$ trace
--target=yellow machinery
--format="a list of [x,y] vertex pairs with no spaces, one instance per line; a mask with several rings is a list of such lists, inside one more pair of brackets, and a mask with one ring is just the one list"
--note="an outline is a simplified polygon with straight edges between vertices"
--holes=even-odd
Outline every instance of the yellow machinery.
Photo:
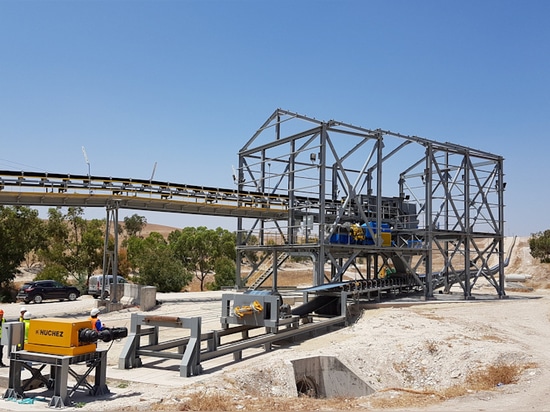
[[391,233],[383,232],[381,232],[380,235],[382,238],[382,246],[391,246],[392,237]]
[[250,315],[256,313],[262,312],[263,311],[263,307],[261,303],[256,300],[250,305],[236,306],[234,309],[234,313],[237,317],[241,318],[245,316],[246,315]]
[[[50,318],[42,319],[31,319],[28,324],[27,336],[23,350],[14,351],[10,353],[10,366],[8,388],[4,395],[4,399],[23,398],[27,390],[33,389],[35,384],[46,386],[49,390],[53,389],[53,395],[49,407],[62,407],[72,404],[71,397],[78,387],[86,387],[91,395],[110,393],[106,384],[107,350],[96,350],[96,343],[99,339],[105,342],[126,337],[128,333],[127,328],[105,328],[100,331],[92,330],[90,320],[77,321],[68,319]],[[71,369],[71,365],[85,363],[87,368],[83,375],[76,370]],[[9,328],[10,335],[23,335],[20,327]],[[95,380],[93,385],[87,382],[87,377],[95,369]],[[33,377],[22,381],[22,370],[28,370]],[[41,375],[46,365],[50,365],[50,374],[46,376]],[[69,375],[76,380],[76,385],[71,384],[72,390],[68,385]],[[13,336],[9,336],[10,342],[15,342]]]
[[96,343],[82,342],[80,339],[80,334],[82,330],[91,328],[91,322],[88,320],[79,321],[67,319],[51,318],[44,318],[40,319],[32,319],[29,323],[28,339],[23,348],[28,351],[48,354],[72,356],[80,355],[96,351]]

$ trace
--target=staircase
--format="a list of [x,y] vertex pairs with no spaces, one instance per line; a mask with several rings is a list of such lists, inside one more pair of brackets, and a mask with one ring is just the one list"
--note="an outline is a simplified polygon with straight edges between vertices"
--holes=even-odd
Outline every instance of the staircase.
[[[250,291],[255,290],[261,286],[273,273],[273,255],[271,255],[270,258],[265,261],[260,265],[256,271],[255,275],[255,279],[251,285],[248,289]],[[280,267],[289,257],[288,253],[282,252],[277,253],[277,267]]]

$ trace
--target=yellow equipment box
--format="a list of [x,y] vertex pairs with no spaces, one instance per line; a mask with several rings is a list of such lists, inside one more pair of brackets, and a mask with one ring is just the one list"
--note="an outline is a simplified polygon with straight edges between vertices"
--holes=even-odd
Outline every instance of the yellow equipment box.
[[391,233],[383,232],[380,233],[380,234],[382,238],[382,246],[391,246]]
[[45,318],[41,319],[31,319],[29,323],[28,339],[23,348],[28,351],[50,354],[74,356],[96,351],[96,343],[81,343],[79,340],[79,334],[82,329],[91,329],[91,322],[88,320],[78,321],[66,319],[50,318]]

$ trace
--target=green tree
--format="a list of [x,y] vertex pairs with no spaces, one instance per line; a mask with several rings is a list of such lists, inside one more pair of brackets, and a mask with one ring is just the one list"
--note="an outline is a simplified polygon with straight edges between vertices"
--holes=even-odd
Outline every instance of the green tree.
[[172,249],[162,235],[156,232],[152,232],[147,238],[139,238],[135,236],[128,239],[128,258],[134,267],[139,268],[134,278],[139,284],[155,286],[158,292],[179,292],[190,283],[192,276],[187,270],[179,259],[176,258]]
[[214,268],[215,275],[214,276],[214,282],[206,284],[209,290],[219,290],[225,286],[235,286],[236,282],[236,268],[235,261],[225,256],[222,256],[215,261]]
[[7,295],[9,287],[18,272],[18,268],[25,259],[26,255],[38,248],[45,242],[46,237],[43,223],[38,216],[38,211],[23,206],[8,207],[0,206],[0,286],[3,296]]
[[127,248],[120,248],[118,251],[118,271],[117,269],[118,274],[124,277],[127,277],[131,272],[131,264],[128,258],[128,255]]
[[539,232],[531,235],[529,239],[530,253],[534,258],[540,259],[540,263],[550,263],[550,230],[546,230],[543,232]]
[[67,280],[69,274],[66,268],[61,265],[54,263],[50,263],[44,267],[44,268],[40,273],[36,275],[34,280],[54,280],[59,282],[63,284],[67,284]]
[[236,239],[234,234],[224,229],[218,227],[215,231],[202,226],[200,227],[186,227],[180,231],[178,230],[169,234],[168,239],[174,251],[175,255],[189,271],[193,272],[200,283],[200,288],[202,292],[205,286],[205,282],[208,275],[214,272],[215,264],[216,260],[222,257],[226,257],[235,261],[236,248],[235,250]]
[[93,219],[85,223],[81,238],[81,245],[79,251],[81,255],[80,262],[86,276],[86,281],[92,276],[96,269],[102,266],[103,262],[104,237],[105,223],[103,220]]
[[144,216],[140,216],[134,213],[132,216],[124,218],[124,228],[128,237],[135,236],[141,236],[142,229],[147,225],[147,220]]
[[39,254],[46,265],[59,265],[65,268],[69,278],[83,290],[88,279],[98,268],[102,267],[105,221],[95,219],[88,221],[83,218],[84,210],[79,207],[69,207],[65,215],[60,208],[50,208],[48,212],[48,218],[46,229],[49,240],[48,244],[40,250]]

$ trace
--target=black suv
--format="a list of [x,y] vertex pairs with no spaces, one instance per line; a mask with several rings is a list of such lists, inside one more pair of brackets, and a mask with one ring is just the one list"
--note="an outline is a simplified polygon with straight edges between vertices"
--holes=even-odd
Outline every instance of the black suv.
[[80,292],[76,287],[66,286],[56,281],[50,280],[42,280],[38,281],[26,282],[20,289],[16,297],[17,300],[27,303],[31,302],[40,303],[44,300],[55,299],[62,300],[67,299],[71,301],[75,300],[80,296]]

